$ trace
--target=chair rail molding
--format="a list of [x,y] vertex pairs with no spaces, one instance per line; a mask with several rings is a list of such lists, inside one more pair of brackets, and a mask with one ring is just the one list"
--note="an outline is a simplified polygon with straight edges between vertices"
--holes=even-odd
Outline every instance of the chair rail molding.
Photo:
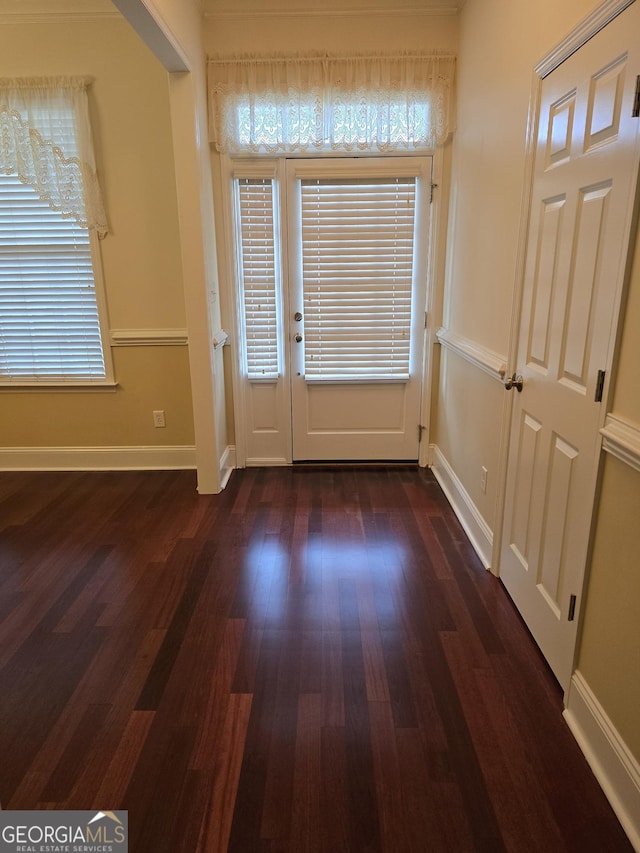
[[640,425],[613,414],[607,414],[604,427],[599,431],[603,438],[603,450],[640,472]]
[[189,344],[187,330],[183,328],[176,329],[113,329],[110,334],[110,340],[111,346],[181,346]]
[[439,343],[444,347],[455,353],[499,381],[503,381],[506,370],[506,357],[443,327],[437,331],[436,336]]

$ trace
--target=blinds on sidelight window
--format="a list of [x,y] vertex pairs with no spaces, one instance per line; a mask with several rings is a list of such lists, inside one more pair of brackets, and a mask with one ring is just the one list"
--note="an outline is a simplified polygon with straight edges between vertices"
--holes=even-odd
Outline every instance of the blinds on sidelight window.
[[236,180],[238,223],[236,234],[238,250],[239,280],[241,284],[245,333],[245,368],[248,379],[274,379],[279,375],[278,344],[277,289],[276,285],[277,257],[275,240],[274,181],[270,178],[241,178]]

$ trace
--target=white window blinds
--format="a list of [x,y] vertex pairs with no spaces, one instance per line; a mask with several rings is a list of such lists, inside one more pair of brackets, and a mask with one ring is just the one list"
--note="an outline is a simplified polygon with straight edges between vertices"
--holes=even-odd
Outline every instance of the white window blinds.
[[0,382],[58,381],[63,382],[105,381],[105,370],[95,289],[89,233],[73,219],[67,218],[40,199],[32,187],[24,184],[15,175],[0,175]]
[[274,181],[270,178],[241,178],[236,180],[239,227],[237,231],[239,278],[242,288],[243,302],[245,354],[245,368],[248,379],[273,379],[279,376],[278,342],[277,287],[278,266],[275,240]]
[[303,275],[305,371],[306,379],[349,379],[402,378],[409,376],[411,310],[413,271],[416,179],[403,177],[372,179],[303,179],[300,184],[301,204],[301,244]]

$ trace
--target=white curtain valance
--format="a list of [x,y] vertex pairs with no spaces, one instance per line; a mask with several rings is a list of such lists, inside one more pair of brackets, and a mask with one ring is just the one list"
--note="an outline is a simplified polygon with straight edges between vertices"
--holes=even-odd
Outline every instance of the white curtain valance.
[[28,78],[12,79],[0,78],[0,173],[18,175],[21,182],[29,185],[54,209],[60,211],[63,216],[73,218],[83,227],[94,229],[103,237],[108,229],[97,177],[89,115],[87,89],[90,82],[87,78]]
[[215,58],[208,62],[208,78],[210,102],[210,140],[219,151],[228,153],[299,152],[327,149],[341,151],[389,151],[424,150],[444,141],[453,129],[453,100],[455,57],[447,54],[414,54],[341,57],[327,55],[317,56]]

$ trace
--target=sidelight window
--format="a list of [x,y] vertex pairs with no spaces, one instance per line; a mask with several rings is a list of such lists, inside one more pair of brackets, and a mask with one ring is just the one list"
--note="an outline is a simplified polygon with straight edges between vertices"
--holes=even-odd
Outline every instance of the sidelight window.
[[253,380],[278,378],[279,372],[278,307],[279,274],[278,251],[276,236],[275,181],[271,178],[238,178],[235,183],[237,214],[237,227],[236,231],[238,278],[241,287],[242,315],[244,330],[244,365],[247,377]]

